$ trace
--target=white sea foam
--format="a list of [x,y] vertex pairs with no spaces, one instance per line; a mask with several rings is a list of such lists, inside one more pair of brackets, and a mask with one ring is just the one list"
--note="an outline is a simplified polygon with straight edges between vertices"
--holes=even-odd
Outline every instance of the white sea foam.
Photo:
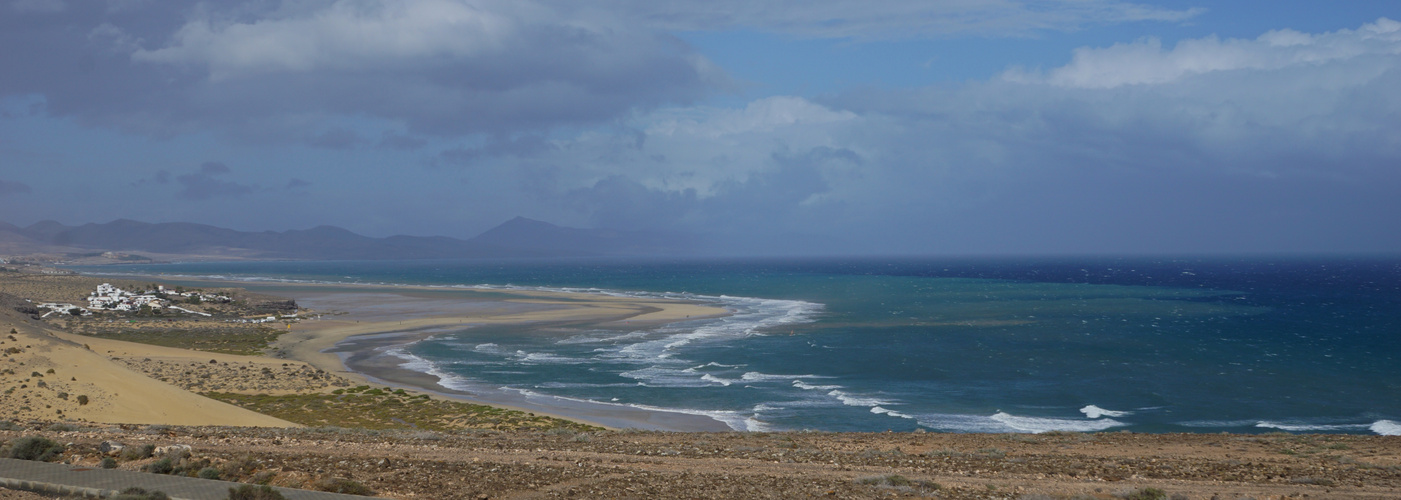
[[647,337],[651,332],[643,330],[639,330],[616,335],[600,336],[578,335],[556,341],[556,344],[567,345],[574,344],[597,343],[609,343]]
[[827,393],[848,406],[875,407],[883,405],[888,405],[897,404],[892,402],[870,397],[854,395],[840,390],[833,390]]
[[744,373],[741,377],[741,380],[752,382],[782,380],[822,378],[832,378],[830,377],[809,374],[803,375],[769,374],[752,371]]
[[704,410],[660,407],[640,404],[625,404],[542,394],[525,389],[510,387],[500,387],[501,390],[518,392],[529,400],[554,399],[584,403],[613,406],[629,407],[652,411],[660,411],[705,416],[725,424],[733,430],[741,431],[764,432],[771,430],[771,426],[767,423],[760,421],[756,415],[746,415],[736,411],[720,410]]
[[606,388],[629,387],[637,387],[637,383],[608,383],[604,384],[596,383],[576,383],[551,381],[535,385],[535,387],[545,389],[563,389],[586,388]]
[[990,416],[949,414],[922,414],[914,416],[921,426],[941,431],[975,433],[1040,433],[1056,431],[1089,432],[1104,430],[1126,424],[1110,419],[1082,419],[1016,416],[1003,412],[998,412]]
[[[730,296],[709,297],[689,295],[685,298],[705,300],[721,305],[732,312],[731,316],[668,325],[655,329],[641,341],[603,352],[596,359],[604,359],[609,361],[650,365],[644,368],[622,372],[622,376],[636,379],[651,387],[698,387],[718,385],[728,386],[740,381],[753,382],[766,380],[769,376],[758,372],[738,380],[718,373],[702,373],[708,368],[734,369],[743,366],[714,361],[682,368],[674,365],[691,362],[679,357],[685,347],[700,342],[720,341],[758,335],[767,329],[791,323],[812,321],[812,316],[822,309],[822,305],[803,301],[762,299]],[[796,376],[781,376],[786,380]]]
[[1093,419],[1097,419],[1105,416],[1110,417],[1123,417],[1131,414],[1133,412],[1125,411],[1119,411],[1109,410],[1092,405],[1088,405],[1080,409],[1080,412],[1084,414],[1089,418]]
[[672,387],[683,388],[710,387],[715,384],[704,380],[696,372],[658,366],[650,366],[648,367],[619,373],[620,376],[635,379],[642,385],[646,387]]
[[819,385],[809,384],[799,380],[793,380],[792,385],[797,388],[805,390],[822,391],[830,391],[844,388],[843,386],[837,385]]
[[772,430],[772,426],[769,424],[758,419],[758,415],[749,417],[744,420],[745,429],[744,430],[752,432],[768,432]]
[[1099,431],[1127,424],[1111,419],[1101,419],[1089,420],[1037,417],[1016,416],[1003,412],[997,412],[991,418],[1018,432],[1039,433],[1055,431],[1063,431],[1084,432]]
[[711,374],[705,374],[700,377],[701,380],[717,384],[724,386],[729,386],[738,381],[738,380],[720,378],[715,376]]
[[532,353],[524,351],[516,351],[515,356],[518,361],[528,364],[580,364],[593,362],[592,360],[562,356],[546,353]]
[[1379,435],[1388,436],[1401,436],[1401,424],[1396,421],[1388,420],[1379,420],[1369,425],[1369,430]]
[[403,346],[385,351],[386,354],[405,360],[399,366],[406,369],[435,376],[439,379],[438,385],[452,390],[467,391],[471,389],[473,385],[469,379],[444,370],[437,364],[415,355],[406,351]]
[[503,352],[497,344],[493,343],[485,343],[474,346],[474,350],[479,352],[492,353],[498,353],[498,354]]
[[910,419],[915,419],[915,417],[879,406],[874,406],[870,408],[870,412],[876,414],[884,414],[889,416]]
[[766,330],[784,325],[812,321],[812,317],[823,308],[821,304],[802,301],[723,296],[715,297],[693,296],[722,306],[731,312],[730,316],[674,325],[656,330],[660,337],[628,345],[618,350],[616,356],[620,357],[649,360],[665,360],[674,356],[679,349],[697,342],[739,338],[760,334]]
[[1282,422],[1260,421],[1255,424],[1255,427],[1262,428],[1270,428],[1293,432],[1336,431],[1357,430],[1368,429],[1368,424],[1321,424],[1302,422]]
[[1200,428],[1219,428],[1242,427],[1253,426],[1259,421],[1253,420],[1196,420],[1192,421],[1185,421],[1177,424],[1187,427]]

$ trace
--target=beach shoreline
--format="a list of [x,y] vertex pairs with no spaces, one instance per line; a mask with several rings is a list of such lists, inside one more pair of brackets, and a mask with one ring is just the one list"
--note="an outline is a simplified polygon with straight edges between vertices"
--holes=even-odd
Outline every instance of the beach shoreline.
[[547,329],[560,326],[641,327],[725,316],[731,313],[723,308],[673,299],[629,297],[591,293],[538,290],[472,289],[415,285],[361,285],[292,283],[266,283],[148,276],[154,279],[203,286],[238,286],[249,291],[291,299],[312,312],[293,324],[269,348],[272,356],[304,362],[362,384],[383,385],[429,395],[558,418],[612,429],[627,428],[672,431],[732,431],[726,422],[704,415],[529,393],[476,384],[467,389],[446,386],[439,376],[403,367],[405,359],[389,355],[386,351],[439,334],[484,325],[514,325]]

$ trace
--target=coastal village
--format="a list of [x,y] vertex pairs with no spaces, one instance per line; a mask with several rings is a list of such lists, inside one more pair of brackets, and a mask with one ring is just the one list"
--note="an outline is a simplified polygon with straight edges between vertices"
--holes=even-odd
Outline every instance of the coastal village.
[[216,303],[229,303],[233,299],[225,295],[203,293],[198,291],[186,291],[182,289],[169,289],[162,285],[158,285],[153,289],[141,291],[130,291],[119,288],[108,283],[103,283],[87,296],[88,307],[82,307],[69,303],[48,302],[37,304],[37,308],[50,310],[43,317],[58,313],[76,316],[90,316],[94,311],[137,312],[157,312],[167,310],[209,317],[213,314],[175,305],[177,299],[187,304]]
[[[179,314],[213,317],[211,313],[191,308],[199,305],[232,303],[234,299],[227,295],[159,285],[143,290],[131,291],[103,282],[87,296],[87,307],[61,302],[46,302],[35,304],[36,308],[49,311],[39,317],[47,318],[53,315],[65,315],[83,317],[90,317],[96,312],[135,313],[152,315]],[[294,311],[267,316],[226,318],[225,322],[258,324],[278,321],[293,322],[300,320],[299,314]]]

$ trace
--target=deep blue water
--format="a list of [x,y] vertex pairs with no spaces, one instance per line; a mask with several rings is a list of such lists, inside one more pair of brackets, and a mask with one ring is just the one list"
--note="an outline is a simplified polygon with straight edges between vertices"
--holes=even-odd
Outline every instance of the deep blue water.
[[686,297],[726,306],[736,315],[642,330],[582,330],[525,335],[516,327],[483,327],[445,333],[398,352],[417,367],[445,375],[447,384],[487,384],[543,394],[706,413],[744,430],[786,429],[1005,432],[1124,430],[1140,432],[1262,432],[1277,430],[1401,434],[1401,258],[866,259],[649,261],[625,260],[208,263],[125,267],[120,271],[198,276],[257,277],[322,281],[597,289],[611,293]]

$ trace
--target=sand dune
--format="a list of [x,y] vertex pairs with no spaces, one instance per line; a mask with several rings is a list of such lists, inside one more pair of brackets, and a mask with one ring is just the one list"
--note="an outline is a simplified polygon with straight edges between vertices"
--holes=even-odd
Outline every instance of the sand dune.
[[[0,397],[0,408],[5,408],[5,419],[79,420],[104,423],[144,423],[148,424],[289,427],[295,424],[216,401],[151,378],[120,365],[93,349],[115,350],[129,356],[158,356],[181,350],[70,336],[50,331],[12,311],[0,311],[0,325],[6,333],[0,334],[0,350],[13,349],[0,359],[0,384],[5,388]],[[193,353],[205,358],[221,356],[204,353]],[[82,344],[99,345],[91,350]],[[80,403],[80,397],[86,397],[87,404]]]

